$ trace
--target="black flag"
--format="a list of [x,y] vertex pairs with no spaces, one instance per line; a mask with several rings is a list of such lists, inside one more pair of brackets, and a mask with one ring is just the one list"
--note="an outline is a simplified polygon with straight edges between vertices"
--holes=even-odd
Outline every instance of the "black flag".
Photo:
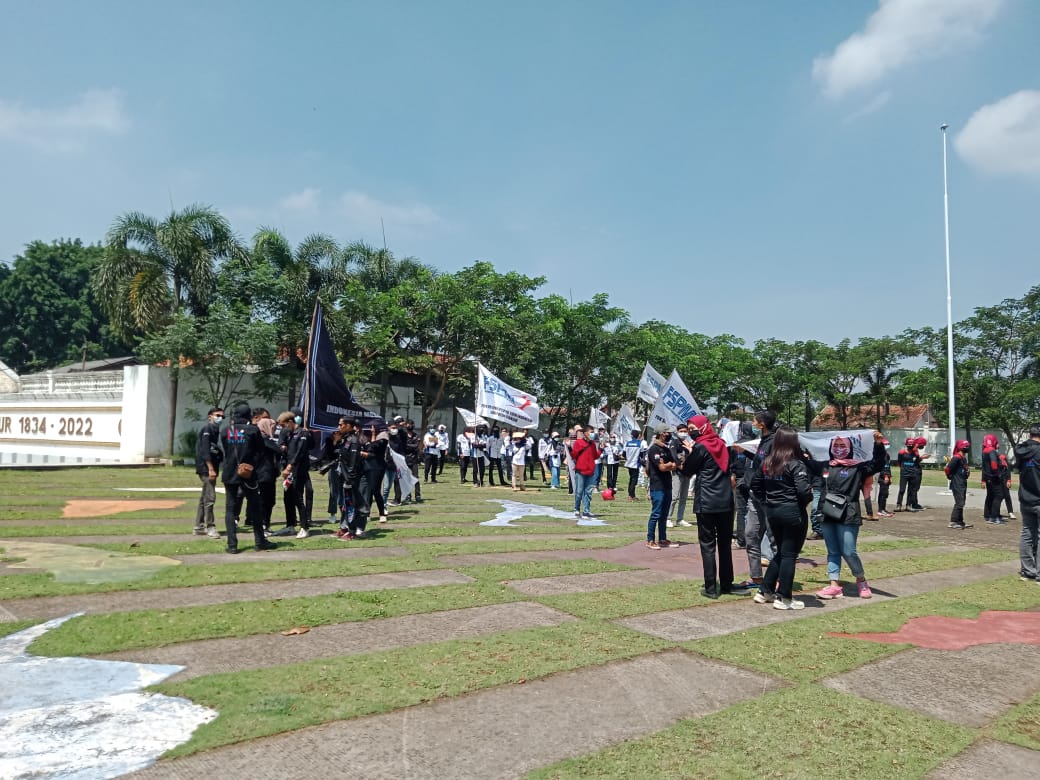
[[303,416],[306,427],[312,430],[336,431],[340,417],[351,418],[357,426],[367,428],[374,426],[378,429],[384,429],[388,426],[383,418],[360,405],[353,396],[347,385],[325,324],[321,303],[316,301],[312,321],[302,401]]

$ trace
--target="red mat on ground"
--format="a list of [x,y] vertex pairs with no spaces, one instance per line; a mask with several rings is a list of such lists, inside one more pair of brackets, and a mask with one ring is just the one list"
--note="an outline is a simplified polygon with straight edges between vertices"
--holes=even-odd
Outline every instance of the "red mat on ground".
[[975,620],[935,616],[912,618],[896,632],[886,633],[860,633],[854,634],[828,633],[828,636],[850,638],[883,643],[909,643],[923,648],[939,650],[962,650],[975,645],[997,643],[1040,644],[1040,613],[1031,612],[985,611]]

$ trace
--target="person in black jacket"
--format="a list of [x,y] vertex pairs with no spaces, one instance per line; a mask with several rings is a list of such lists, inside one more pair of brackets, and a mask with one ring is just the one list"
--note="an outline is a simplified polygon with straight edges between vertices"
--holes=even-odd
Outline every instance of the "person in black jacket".
[[[763,558],[772,559],[775,549],[762,504],[752,493],[746,516],[745,532],[746,548],[749,566],[749,580],[741,585],[757,587],[761,583],[763,574]],[[764,409],[756,412],[753,432],[761,438],[751,464],[745,471],[745,482],[749,488],[755,473],[761,470],[762,463],[771,449],[776,423],[776,414],[770,410]]]
[[206,424],[200,429],[196,444],[195,467],[202,485],[202,492],[199,499],[194,528],[194,535],[205,535],[218,540],[221,536],[215,526],[214,508],[215,502],[215,485],[221,461],[220,438],[220,423],[224,418],[223,410],[219,408],[211,408],[208,412]]
[[863,521],[860,510],[860,501],[863,483],[866,477],[880,471],[885,457],[884,445],[874,440],[871,460],[859,462],[854,459],[852,442],[846,437],[836,436],[830,444],[826,474],[824,501],[829,505],[828,496],[832,494],[844,497],[844,509],[838,519],[825,516],[822,526],[827,549],[827,565],[830,584],[816,593],[817,597],[824,599],[843,598],[844,592],[839,580],[841,561],[845,560],[856,580],[858,593],[861,598],[870,598],[872,594],[866,579],[864,569],[856,548],[858,533]]
[[983,439],[982,464],[982,485],[986,490],[986,496],[984,506],[984,519],[987,524],[1007,524],[1001,516],[1000,507],[1004,492],[1007,488],[1005,484],[1010,482],[1010,474],[1006,466],[1006,462],[1002,462],[1001,454],[998,448],[999,443],[997,437],[992,434],[986,434]]
[[761,470],[754,475],[751,488],[765,508],[766,516],[778,549],[764,574],[760,591],[753,599],[758,603],[773,603],[775,609],[792,610],[804,609],[804,602],[793,599],[793,586],[796,562],[805,540],[809,521],[807,509],[813,498],[810,476],[802,455],[797,432],[788,425],[777,428],[770,454],[764,459]]
[[273,510],[276,500],[276,481],[280,472],[281,447],[275,434],[276,421],[269,417],[265,417],[256,422],[264,444],[264,451],[254,472],[257,480],[265,537],[270,535],[270,527]]
[[1020,541],[1020,573],[1023,580],[1037,580],[1040,575],[1038,571],[1038,544],[1040,540],[1040,483],[1040,423],[1035,423],[1029,430],[1030,439],[1016,445],[1014,449],[1016,467],[1019,473],[1019,489],[1018,493],[1022,526]]
[[[263,454],[264,446],[259,429],[251,423],[251,410],[248,404],[238,404],[233,411],[233,421],[224,431],[221,439],[224,456],[222,480],[225,487],[226,503],[225,507],[226,551],[231,554],[238,554],[237,533],[233,496],[241,489],[245,500],[247,524],[252,525],[256,550],[272,550],[278,547],[265,539],[257,482],[253,473]],[[239,474],[241,464],[248,464],[250,473]]]
[[[417,504],[422,502],[419,474],[419,466],[422,449],[422,438],[415,431],[414,421],[408,419],[405,424],[404,456],[406,464],[415,479],[414,492],[414,500]],[[412,495],[405,496],[404,503],[409,503],[412,499]]]
[[[730,455],[729,459],[731,472],[735,483],[736,524],[734,535],[738,548],[746,548],[745,533],[745,527],[750,491],[749,486],[745,480],[748,468],[752,465],[753,457],[738,446],[731,446],[729,450]],[[735,445],[754,439],[753,426],[749,420],[739,423],[739,436]]]
[[691,437],[681,442],[685,455],[681,465],[681,472],[685,478],[697,477],[694,486],[694,510],[697,516],[697,525],[704,575],[704,589],[700,592],[708,598],[717,599],[720,594],[738,593],[746,596],[746,588],[734,588],[731,543],[734,513],[733,483],[729,468],[729,450],[704,415],[696,415],[688,419],[687,426]]
[[966,498],[968,479],[970,475],[967,460],[967,454],[970,449],[970,443],[966,440],[959,440],[955,443],[953,455],[945,466],[944,471],[950,483],[950,488],[954,498],[954,506],[951,513],[949,527],[955,529],[962,530],[973,526],[964,522],[963,512]]
[[290,432],[285,458],[286,462],[281,474],[284,481],[284,494],[283,498],[286,514],[286,529],[278,535],[289,534],[295,529],[298,514],[300,526],[295,538],[303,539],[308,537],[311,525],[311,503],[307,501],[308,494],[313,495],[309,472],[311,439],[309,431],[299,425],[293,420],[285,423]]

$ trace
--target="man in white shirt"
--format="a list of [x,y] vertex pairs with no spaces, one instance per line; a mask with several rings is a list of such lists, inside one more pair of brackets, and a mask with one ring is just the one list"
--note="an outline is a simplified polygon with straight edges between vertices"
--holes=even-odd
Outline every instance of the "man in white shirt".
[[461,483],[465,484],[470,463],[472,451],[471,441],[472,429],[468,428],[459,434],[456,440],[456,447],[459,463]]
[[449,438],[446,426],[442,424],[438,426],[437,433],[439,460],[437,472],[438,477],[443,471],[444,465],[447,458],[447,453],[449,449]]
[[646,448],[646,444],[641,437],[640,431],[632,430],[630,439],[624,446],[624,462],[629,474],[628,501],[636,501],[636,487],[638,483],[643,460],[643,454]]

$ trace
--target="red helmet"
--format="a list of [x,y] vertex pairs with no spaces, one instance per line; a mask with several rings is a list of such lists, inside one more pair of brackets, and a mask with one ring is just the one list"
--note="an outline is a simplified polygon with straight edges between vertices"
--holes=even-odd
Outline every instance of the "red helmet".
[[968,440],[961,439],[956,441],[954,448],[954,452],[960,452],[969,450],[971,445]]
[[983,446],[987,448],[991,448],[995,449],[998,445],[998,440],[995,434],[986,434],[983,439]]
[[915,440],[915,445],[920,448],[927,445],[927,440],[923,437],[917,437]]

